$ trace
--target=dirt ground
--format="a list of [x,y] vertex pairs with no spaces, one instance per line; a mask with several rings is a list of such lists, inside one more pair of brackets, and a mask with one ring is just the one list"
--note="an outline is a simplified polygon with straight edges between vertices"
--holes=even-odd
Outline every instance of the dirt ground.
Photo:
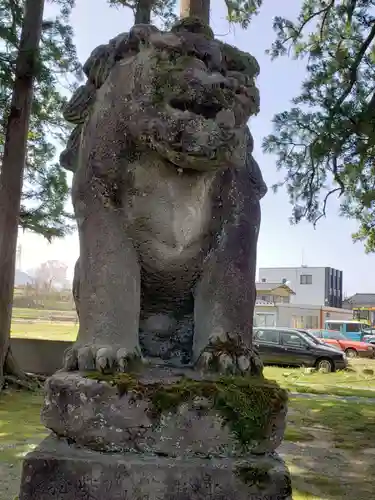
[[303,442],[296,443],[284,441],[278,451],[287,462],[292,475],[293,491],[300,492],[293,499],[312,498],[306,494],[320,500],[368,500],[375,497],[375,483],[373,479],[373,473],[375,465],[375,448],[368,448],[361,452],[356,452],[335,448],[329,440],[327,433],[323,432],[320,438],[307,443]]

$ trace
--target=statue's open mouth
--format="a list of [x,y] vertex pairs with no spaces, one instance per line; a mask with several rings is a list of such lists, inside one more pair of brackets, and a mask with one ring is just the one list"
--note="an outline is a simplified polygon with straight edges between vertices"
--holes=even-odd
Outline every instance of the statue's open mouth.
[[217,115],[224,107],[219,103],[199,103],[195,101],[191,100],[187,100],[182,98],[174,98],[169,102],[172,107],[181,111],[188,111],[197,115],[200,115],[207,119],[215,119]]

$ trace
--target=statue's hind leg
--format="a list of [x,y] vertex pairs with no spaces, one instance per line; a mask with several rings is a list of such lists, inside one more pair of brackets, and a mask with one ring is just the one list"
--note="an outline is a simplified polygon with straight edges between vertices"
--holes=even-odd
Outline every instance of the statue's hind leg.
[[78,370],[98,369],[103,370],[117,369],[124,371],[135,357],[139,357],[140,269],[136,252],[130,239],[125,232],[122,211],[104,205],[100,199],[93,199],[89,196],[75,202],[75,209],[78,221],[80,241],[80,258],[76,267],[75,290],[80,292],[78,298],[80,327],[77,340],[73,348],[65,357],[65,369]]

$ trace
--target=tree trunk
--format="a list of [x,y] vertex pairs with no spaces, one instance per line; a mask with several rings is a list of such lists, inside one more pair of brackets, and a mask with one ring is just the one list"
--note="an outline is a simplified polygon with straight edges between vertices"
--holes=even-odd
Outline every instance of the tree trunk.
[[208,25],[210,20],[210,0],[181,0],[180,13],[180,18],[191,17],[197,17]]
[[33,80],[38,67],[38,49],[40,41],[44,4],[44,0],[25,0],[24,18],[18,54],[16,62],[15,78],[10,111],[7,122],[3,158],[0,176],[0,389],[3,385],[5,371],[11,371],[16,376],[20,375],[21,371],[17,369],[10,351],[10,333],[14,285],[17,242],[20,207],[27,142],[27,138],[33,91]]
[[135,15],[135,24],[150,24],[151,20],[151,9],[154,2],[154,0],[138,0]]

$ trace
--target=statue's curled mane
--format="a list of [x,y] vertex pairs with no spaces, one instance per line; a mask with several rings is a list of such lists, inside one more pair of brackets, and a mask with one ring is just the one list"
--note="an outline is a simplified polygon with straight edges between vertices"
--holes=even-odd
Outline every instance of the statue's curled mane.
[[[63,116],[67,121],[75,126],[70,135],[66,148],[60,156],[60,163],[63,168],[75,172],[78,164],[78,156],[81,134],[83,126],[95,103],[97,91],[104,84],[116,63],[126,58],[138,54],[141,45],[147,45],[150,34],[161,33],[154,25],[136,25],[127,33],[122,33],[110,40],[108,44],[104,44],[95,48],[82,68],[87,78],[86,83],[80,86],[73,94],[63,111]],[[225,66],[228,70],[243,73],[245,78],[255,79],[259,72],[259,66],[254,57],[218,40]],[[172,27],[171,32],[180,36],[187,36],[191,33],[198,33],[207,38],[213,40],[214,36],[211,28],[194,19],[183,19]],[[205,48],[203,43],[201,48],[198,44],[193,49],[198,53]],[[203,59],[205,54],[199,54]]]

